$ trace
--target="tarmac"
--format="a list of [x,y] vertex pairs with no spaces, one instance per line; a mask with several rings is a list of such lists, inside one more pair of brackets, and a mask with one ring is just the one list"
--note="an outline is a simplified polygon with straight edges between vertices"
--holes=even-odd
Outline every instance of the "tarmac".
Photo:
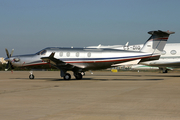
[[88,71],[82,80],[76,80],[72,75],[72,80],[66,81],[61,78],[59,71],[34,71],[35,79],[30,81],[28,71],[18,71],[10,72],[0,71],[0,119],[3,120],[180,120],[180,73],[173,73],[173,72],[165,74],[156,72],[121,72],[113,73],[109,71],[96,71],[92,74]]

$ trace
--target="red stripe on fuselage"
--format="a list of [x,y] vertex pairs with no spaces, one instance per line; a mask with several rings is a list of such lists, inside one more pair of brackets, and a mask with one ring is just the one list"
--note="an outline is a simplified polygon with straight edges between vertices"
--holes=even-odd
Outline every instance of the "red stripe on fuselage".
[[[71,63],[69,64],[74,63],[97,63],[110,62],[124,61],[127,61],[140,59],[154,57],[158,56],[160,55],[157,55],[153,56],[149,56],[138,58],[133,58],[125,59],[111,60],[105,60],[101,61],[103,60],[96,61],[98,60],[90,61],[75,61],[65,62],[67,63]],[[49,62],[47,63],[41,63],[26,65],[25,65],[21,67],[29,66],[42,65],[51,64]]]

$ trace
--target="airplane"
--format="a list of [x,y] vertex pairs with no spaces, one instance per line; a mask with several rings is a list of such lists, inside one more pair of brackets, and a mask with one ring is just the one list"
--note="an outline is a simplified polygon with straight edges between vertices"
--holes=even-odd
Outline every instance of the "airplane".
[[[8,62],[6,68],[6,69],[11,68],[13,70],[14,66],[19,67],[34,67],[39,65],[42,66],[46,65],[47,66],[52,67],[52,66],[58,69],[60,69],[60,76],[64,78],[64,80],[71,80],[71,75],[66,71],[73,71],[74,75],[76,79],[82,79],[82,78],[86,71],[91,70],[96,70],[109,68],[112,66],[111,65],[130,61],[139,59],[139,60],[144,62],[146,61],[159,59],[160,55],[160,52],[164,50],[163,49],[168,39],[169,35],[174,33],[176,32],[164,31],[159,30],[157,31],[152,31],[148,32],[151,36],[145,43],[141,51],[135,51],[119,50],[113,49],[91,48],[72,48],[52,47],[48,47],[34,54],[19,55],[13,56],[12,55],[12,54],[14,50],[13,49],[10,55],[7,49],[6,50],[7,58],[4,60]],[[34,79],[34,75],[32,73],[29,75],[29,79]]]
[[140,51],[144,44],[130,45],[129,46],[129,42],[128,42],[124,45],[103,45],[99,44],[98,46],[89,46],[85,48],[105,48],[114,49],[125,50],[136,51]]
[[[179,49],[180,43],[167,43],[164,48],[164,49],[161,54],[161,58],[160,56],[159,60],[150,61],[142,62],[136,61],[132,61],[121,64],[117,64],[114,66],[119,66],[126,65],[131,66],[132,69],[142,70],[143,69],[158,69],[162,70],[163,73],[168,73],[168,70],[173,70],[175,68],[180,68],[180,53]],[[143,44],[138,44],[136,45],[126,45],[126,49],[124,46],[125,45],[110,45],[106,46],[102,45],[98,47],[100,48],[107,48],[116,49],[125,50],[136,51],[140,51],[143,46]],[[90,46],[86,48],[97,48],[97,46]]]
[[143,65],[155,67],[159,67],[160,71],[161,69],[163,73],[168,73],[168,70],[172,70],[174,68],[180,68],[180,53],[179,49],[180,43],[169,43],[168,45],[167,43],[162,53],[161,52],[161,56],[159,60],[155,60],[150,62],[151,61],[142,62],[139,64]]
[[107,46],[99,44],[98,46],[89,46],[85,48],[107,48],[114,49],[118,49],[123,50],[121,49],[126,50],[127,50],[127,49],[129,42],[128,42],[124,45],[109,45]]
[[[180,53],[179,49],[180,43],[167,43],[164,48],[164,49],[161,54],[161,58],[160,56],[159,60],[149,61],[144,62],[140,62],[138,63],[140,64],[136,65],[135,66],[133,62],[129,63],[126,63],[126,65],[128,64],[130,64],[128,65],[133,64],[132,67],[132,69],[157,69],[157,68],[161,70],[162,70],[163,73],[168,73],[169,70],[173,70],[175,68],[180,68]],[[135,45],[130,45],[126,48],[129,50],[134,51],[139,51],[143,46],[143,44],[139,44]],[[117,47],[111,46],[113,47],[109,46],[107,47],[109,48],[118,49],[124,49],[123,47],[115,48]],[[119,64],[122,65],[124,64]],[[118,45],[114,45],[116,46]]]

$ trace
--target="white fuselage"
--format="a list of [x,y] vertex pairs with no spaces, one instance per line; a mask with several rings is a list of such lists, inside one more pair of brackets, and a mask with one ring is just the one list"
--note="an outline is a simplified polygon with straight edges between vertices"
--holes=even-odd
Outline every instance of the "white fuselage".
[[167,43],[161,56],[159,60],[149,61],[140,63],[140,64],[152,66],[165,67],[172,67],[177,68],[175,67],[180,67],[180,43]]
[[[164,50],[163,51],[159,60],[155,60],[151,61],[142,62],[139,64],[151,66],[164,67],[172,67],[177,68],[175,67],[180,67],[180,43],[167,43],[165,46]],[[136,45],[130,45],[125,47],[122,45],[105,46],[102,46],[102,48],[106,48],[107,47],[113,49],[118,49],[134,51],[139,51],[143,46],[143,44],[138,44]],[[101,49],[101,46],[100,47]]]

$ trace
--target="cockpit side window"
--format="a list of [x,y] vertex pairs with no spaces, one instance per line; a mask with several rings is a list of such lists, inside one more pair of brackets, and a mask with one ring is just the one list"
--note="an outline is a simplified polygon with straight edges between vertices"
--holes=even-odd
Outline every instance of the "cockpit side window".
[[41,50],[41,51],[35,54],[39,55],[45,55],[47,51],[45,50]]

